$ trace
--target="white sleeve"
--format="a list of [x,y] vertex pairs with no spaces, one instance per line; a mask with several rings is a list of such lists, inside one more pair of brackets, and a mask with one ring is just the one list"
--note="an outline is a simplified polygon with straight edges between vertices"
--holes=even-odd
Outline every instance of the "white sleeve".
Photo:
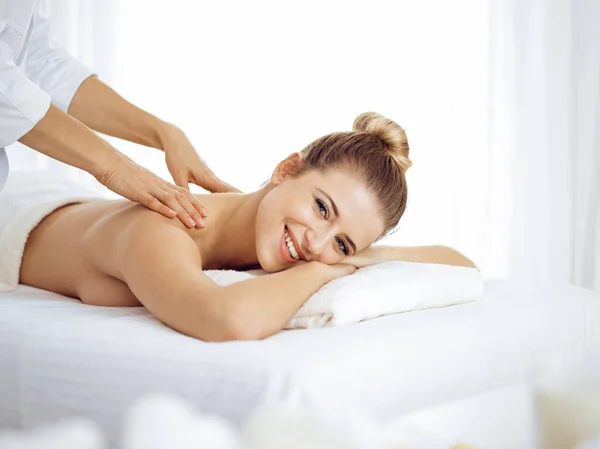
[[44,116],[50,107],[50,96],[29,80],[20,68],[16,66],[11,48],[6,43],[0,42],[0,148],[7,146],[15,142],[34,127]]
[[40,7],[39,1],[34,11],[31,38],[25,63],[25,72],[28,78],[50,95],[54,104],[66,112],[73,97],[81,83],[90,76],[94,75],[93,72],[67,53],[67,51],[58,46],[51,33],[50,23]]

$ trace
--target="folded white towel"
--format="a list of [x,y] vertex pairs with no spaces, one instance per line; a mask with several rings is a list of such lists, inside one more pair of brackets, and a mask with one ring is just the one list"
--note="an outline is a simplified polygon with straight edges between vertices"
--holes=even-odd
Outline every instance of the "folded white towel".
[[[380,316],[430,308],[449,306],[472,301],[482,295],[484,288],[484,281],[480,272],[474,268],[427,263],[418,263],[395,261],[381,263],[359,269],[354,274],[337,279],[326,284],[308,299],[286,325],[285,329],[323,327],[355,323]],[[204,272],[218,285],[227,285],[266,273],[261,270],[242,272],[227,270],[208,270]]]
[[[482,294],[485,284],[480,273],[474,268],[434,264],[399,262],[387,262],[359,269],[352,275],[337,279],[325,285],[307,300],[286,325],[286,329],[320,327],[354,323],[384,315],[463,303],[474,300]],[[12,172],[5,187],[0,193],[0,291],[11,291],[17,287],[22,256],[27,238],[32,229],[46,216],[61,206],[73,203],[102,199],[102,194],[97,191],[80,187],[69,181],[58,180],[54,175]],[[229,270],[206,270],[206,274],[217,284],[226,285],[266,273],[262,270],[244,272]]]

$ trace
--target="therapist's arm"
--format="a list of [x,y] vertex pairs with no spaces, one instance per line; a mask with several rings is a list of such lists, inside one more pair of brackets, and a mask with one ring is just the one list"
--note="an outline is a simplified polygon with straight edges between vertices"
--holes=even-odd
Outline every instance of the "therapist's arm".
[[239,190],[218,178],[200,157],[183,131],[174,125],[160,119],[129,102],[95,76],[86,79],[77,90],[68,109],[68,113],[98,132],[164,151],[168,169],[177,185],[186,188],[191,181],[211,192],[239,192]]
[[[195,197],[189,195],[188,183],[192,182],[212,192],[238,191],[233,187],[220,180],[202,160],[185,134],[177,127],[161,120],[128,102],[109,87],[94,76],[91,71],[71,56],[57,44],[52,35],[50,23],[41,6],[42,0],[36,4],[27,65],[25,69],[28,78],[50,95],[54,104],[93,130],[143,145],[164,150],[167,166],[177,186],[184,188],[188,193],[176,191],[178,195],[187,195],[199,211],[205,212]],[[181,204],[187,208],[189,202],[184,200]],[[190,213],[196,214],[190,209]]]
[[40,121],[28,132],[20,138],[19,142],[55,159],[78,168],[85,170],[97,178],[101,178],[103,174],[119,163],[125,156],[81,122],[75,118],[65,113],[53,104],[50,104],[48,111]]
[[186,226],[193,227],[197,225],[202,228],[203,222],[199,210],[202,205],[189,191],[172,185],[134,162],[114,148],[80,121],[64,112],[51,103],[48,111],[31,130],[22,136],[18,141],[50,157],[87,171],[108,188],[128,199],[139,203],[170,218],[177,216]]
[[160,148],[159,134],[169,126],[150,114],[136,107],[125,100],[96,77],[91,70],[71,56],[54,39],[49,19],[47,15],[48,8],[42,8],[47,0],[36,2],[33,18],[30,43],[28,50],[28,62],[24,68],[26,76],[35,84],[50,95],[54,104],[59,108],[89,127],[99,132],[151,147]]
[[156,149],[163,149],[168,135],[174,131],[173,125],[160,119],[127,101],[111,88],[96,77],[92,76],[83,81],[74,96],[68,108],[68,113],[96,131],[108,135]]

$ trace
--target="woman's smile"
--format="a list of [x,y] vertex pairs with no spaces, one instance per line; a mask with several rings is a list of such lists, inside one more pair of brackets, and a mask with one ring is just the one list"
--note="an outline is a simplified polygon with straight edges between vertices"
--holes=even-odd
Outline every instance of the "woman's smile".
[[287,262],[296,262],[303,259],[298,250],[298,247],[295,240],[286,226],[284,226],[280,244],[280,248],[284,256],[284,260]]

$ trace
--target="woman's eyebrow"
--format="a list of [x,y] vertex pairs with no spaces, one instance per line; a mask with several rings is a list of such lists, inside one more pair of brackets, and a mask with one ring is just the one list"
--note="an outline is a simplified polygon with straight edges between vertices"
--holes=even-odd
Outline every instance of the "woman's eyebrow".
[[[338,219],[339,217],[339,212],[336,204],[331,197],[331,196],[321,189],[319,188],[315,188],[328,199],[332,206],[334,214]],[[346,234],[344,234],[345,238],[352,247],[355,254],[357,250],[357,248],[355,244],[351,238]]]

